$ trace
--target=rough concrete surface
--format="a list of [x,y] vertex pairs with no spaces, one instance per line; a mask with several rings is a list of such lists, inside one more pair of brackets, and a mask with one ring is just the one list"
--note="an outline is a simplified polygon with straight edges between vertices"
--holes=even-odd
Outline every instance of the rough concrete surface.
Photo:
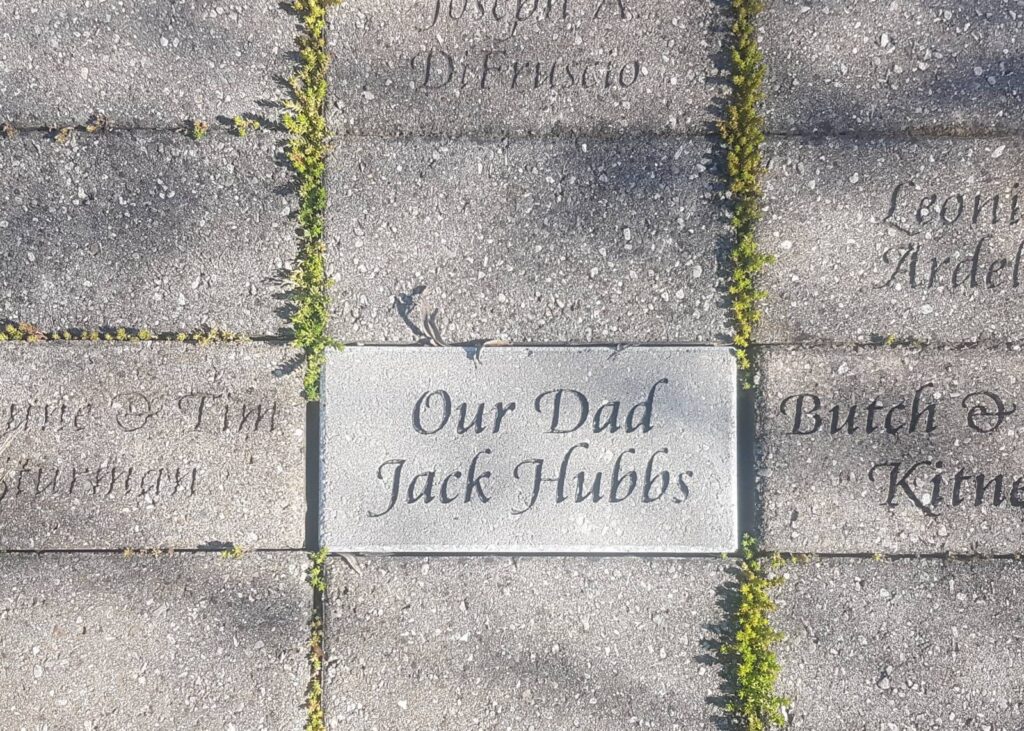
[[721,637],[723,595],[730,590],[730,562],[716,560],[543,558],[395,558],[360,560],[357,574],[342,557],[329,560],[329,587],[326,602],[329,663],[326,686],[328,728],[350,731],[425,731],[429,729],[519,729],[535,731],[653,729],[660,731],[709,731],[723,726],[722,683],[712,649]]
[[1024,727],[1024,683],[1020,670],[1024,657],[1024,622],[1019,608],[1024,600],[1024,565],[1019,561],[993,560],[984,561],[825,559],[785,567],[787,577],[778,593],[779,609],[773,620],[786,637],[777,650],[782,669],[779,691],[792,701],[787,728],[815,731],[903,731],[907,729],[975,729],[989,731],[1014,731]]
[[251,335],[279,334],[287,327],[289,271],[297,251],[294,196],[285,192],[292,175],[279,159],[281,140],[267,132],[240,138],[219,133],[197,142],[177,132],[116,132],[105,134],[76,134],[67,146],[39,134],[21,134],[12,140],[0,139],[0,163],[5,180],[0,199],[0,318],[28,322],[47,330],[69,327],[133,326],[168,332],[211,326]]
[[447,342],[499,338],[520,342],[729,342],[723,268],[730,237],[727,212],[718,203],[717,152],[708,140],[648,140],[618,143],[596,140],[485,143],[429,140],[387,141],[350,140],[335,147],[327,172],[331,204],[327,220],[328,270],[338,284],[332,290],[332,333],[350,342],[415,342],[422,334],[423,317],[433,312]]
[[461,347],[350,347],[328,355],[321,396],[321,535],[325,546],[344,552],[660,553],[719,553],[737,549],[736,367],[729,348],[632,347],[619,351],[608,348],[486,348],[475,355]]
[[303,579],[307,561],[303,553],[223,558],[215,554],[146,555],[94,554],[0,555],[0,716],[4,729],[238,729],[294,731],[305,722],[304,697],[309,676],[306,652],[313,593]]
[[85,2],[38,0],[31,3],[7,3],[0,33],[0,120],[31,127],[61,126],[85,123],[92,114],[103,113],[117,126],[171,128],[191,119],[212,120],[242,114],[276,117],[275,105],[288,94],[281,81],[292,72],[297,18],[276,2],[264,0],[92,0]]
[[889,337],[950,344],[978,340],[1002,343],[1024,339],[1024,208],[1021,203],[1024,147],[1014,138],[907,140],[832,139],[822,140],[777,140],[767,146],[768,171],[765,182],[765,216],[759,226],[759,239],[766,252],[777,257],[758,282],[768,294],[756,340],[768,343],[809,341],[880,342]]
[[728,18],[718,0],[566,0],[561,2],[417,0],[397,6],[387,0],[367,0],[357,3],[343,3],[332,11],[328,37],[334,60],[331,66],[329,119],[335,132],[368,135],[418,134],[431,136],[667,132],[708,132],[728,90],[723,47]]
[[835,349],[789,349],[780,347],[755,351],[760,374],[758,397],[758,497],[762,544],[772,550],[836,553],[1020,553],[1024,548],[1024,454],[1020,439],[1024,400],[1024,354],[1018,349],[928,349],[920,352],[903,348]]
[[1019,0],[970,0],[962,3],[943,0],[824,0],[769,0],[759,28],[766,61],[766,119],[772,132],[948,132],[957,133],[1022,131],[1024,125],[1024,18]]
[[295,353],[286,347],[255,344],[182,345],[175,343],[118,344],[77,342],[32,344],[0,343],[0,380],[4,385],[0,401],[0,549],[184,548],[231,543],[247,547],[302,548],[304,539],[305,505],[305,405],[301,393],[302,372],[286,368]]

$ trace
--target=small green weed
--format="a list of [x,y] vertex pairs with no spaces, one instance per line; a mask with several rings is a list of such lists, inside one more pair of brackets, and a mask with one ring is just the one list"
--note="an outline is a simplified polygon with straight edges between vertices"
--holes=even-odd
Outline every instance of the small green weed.
[[196,141],[202,140],[207,134],[209,130],[209,124],[202,120],[192,120],[188,133],[191,138]]
[[323,592],[326,590],[325,576],[325,565],[328,554],[327,548],[325,547],[314,553],[309,554],[312,562],[307,576],[308,582],[316,591]]
[[788,704],[787,700],[777,695],[775,688],[780,669],[773,647],[782,639],[782,635],[771,627],[770,616],[776,607],[769,591],[781,584],[781,577],[772,575],[772,571],[779,567],[781,560],[775,556],[766,566],[766,559],[759,557],[756,540],[747,534],[742,541],[740,593],[735,640],[722,646],[722,654],[730,659],[729,672],[735,687],[735,699],[728,704],[727,709],[741,719],[747,731],[766,731],[786,723],[782,710]]
[[325,114],[329,57],[326,44],[326,11],[340,0],[293,0],[292,7],[301,15],[305,33],[297,38],[302,65],[289,80],[293,98],[284,102],[283,124],[290,134],[288,157],[297,178],[300,203],[298,218],[301,234],[301,248],[294,277],[296,309],[292,321],[294,345],[304,351],[307,361],[304,390],[307,399],[316,400],[319,396],[319,380],[328,347],[341,347],[327,333],[329,313],[328,278],[326,274],[324,232],[327,194],[324,182],[329,136]]
[[102,114],[94,114],[84,126],[85,131],[91,133],[107,132],[112,130],[113,126],[111,120],[106,116]]
[[74,129],[71,127],[64,127],[54,132],[53,140],[59,144],[65,145],[71,142],[74,136]]
[[232,546],[228,549],[221,551],[219,555],[223,558],[232,559],[239,559],[246,553],[243,547],[237,544],[232,544]]
[[756,284],[756,276],[774,259],[760,251],[756,241],[755,227],[760,217],[761,179],[763,172],[762,148],[765,138],[764,121],[759,112],[765,68],[762,54],[758,46],[756,20],[763,8],[762,0],[732,0],[734,22],[732,27],[733,47],[731,52],[732,70],[732,99],[719,129],[727,148],[727,173],[733,211],[732,224],[736,239],[731,255],[732,272],[729,291],[733,301],[732,306],[735,329],[734,342],[740,367],[746,370],[751,366],[747,350],[751,342],[753,331],[761,316],[759,303],[766,295]]
[[12,123],[8,122],[4,122],[0,129],[7,139],[13,139],[17,136],[18,132]]
[[249,132],[261,129],[261,125],[259,121],[239,115],[232,119],[236,134],[240,137],[245,137]]

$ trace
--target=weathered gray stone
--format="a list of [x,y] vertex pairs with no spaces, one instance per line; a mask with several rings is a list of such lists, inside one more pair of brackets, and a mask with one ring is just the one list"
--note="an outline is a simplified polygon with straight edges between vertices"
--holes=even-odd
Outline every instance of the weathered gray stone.
[[33,133],[0,142],[0,163],[5,182],[0,198],[0,319],[27,321],[47,330],[69,327],[132,326],[164,331],[192,330],[208,325],[248,334],[277,334],[286,328],[287,270],[296,252],[295,222],[289,215],[295,201],[280,190],[291,181],[288,169],[275,161],[280,141],[267,133],[240,138],[216,133],[198,143],[176,133],[114,133],[97,135],[80,134],[67,146]]
[[768,293],[758,339],[769,343],[803,341],[879,342],[889,338],[959,343],[981,339],[1000,343],[1024,339],[1024,208],[1021,204],[1024,147],[1012,139],[897,141],[838,140],[777,142],[769,147],[770,168],[765,187],[768,212],[760,227],[760,242],[778,261],[766,270],[760,283]]
[[304,582],[305,561],[303,554],[247,555],[235,560],[210,554],[165,556],[101,554],[0,555],[0,715],[9,729],[123,729],[134,728],[295,730],[302,727],[305,717],[304,696],[309,677],[306,653],[313,593]]
[[62,0],[40,0],[7,6],[0,33],[0,120],[33,127],[60,126],[85,122],[93,113],[105,113],[119,126],[174,127],[186,119],[205,119],[242,114],[276,114],[267,108],[285,95],[279,80],[289,75],[295,63],[287,55],[293,51],[297,19],[277,2],[241,0],[219,5],[203,0],[170,3],[165,0],[93,0],[87,3],[69,3]]
[[582,141],[523,141],[495,144],[468,142],[351,140],[336,149],[329,169],[328,260],[334,280],[332,330],[337,337],[364,342],[409,342],[427,313],[437,309],[444,337],[451,342],[480,338],[503,338],[520,342],[728,342],[727,302],[719,266],[731,241],[725,209],[717,203],[714,145],[704,140],[648,140],[630,142]]
[[322,390],[322,535],[325,546],[348,552],[718,552],[735,550],[737,542],[735,359],[728,348],[705,348],[487,348],[476,354],[465,348],[355,347],[329,354]]
[[1024,358],[1018,350],[911,350],[883,348],[848,350],[771,348],[758,350],[761,375],[758,404],[760,450],[759,485],[763,545],[771,549],[820,552],[911,553],[939,552],[1000,554],[1024,550],[1024,451],[1019,434],[1024,404]]
[[727,18],[718,0],[565,0],[539,3],[520,0],[492,0],[466,3],[461,0],[416,0],[399,8],[387,0],[370,0],[342,4],[331,12],[329,42],[332,53],[330,122],[336,131],[361,134],[494,135],[545,133],[588,133],[708,131],[727,88],[727,77],[720,71]]
[[361,562],[358,574],[340,557],[328,560],[329,587],[326,599],[328,664],[325,693],[328,728],[356,731],[414,729],[507,729],[616,731],[626,728],[690,731],[723,728],[721,679],[712,648],[721,638],[723,593],[729,581],[730,562],[698,559],[478,558],[382,558]]
[[787,728],[814,730],[840,728],[850,731],[873,731],[893,729],[981,729],[1011,731],[1024,727],[1024,690],[1019,669],[1024,661],[1024,620],[1020,608],[1024,598],[1024,566],[1018,561],[995,560],[963,562],[931,559],[887,561],[829,559],[787,567],[773,622],[787,636],[777,650],[782,670],[779,690],[792,701]]
[[0,549],[64,549],[138,547],[190,548],[208,544],[233,543],[248,547],[301,548],[304,534],[304,402],[301,396],[301,372],[284,372],[293,352],[281,346],[228,344],[204,347],[171,343],[122,344],[73,342],[44,344],[4,343],[0,348],[0,501]]
[[761,20],[761,39],[767,62],[766,113],[769,129],[778,132],[897,132],[913,130],[929,132],[1018,131],[1024,129],[1024,19],[1019,0],[972,0],[968,3],[933,0],[810,2],[803,0],[771,0]]

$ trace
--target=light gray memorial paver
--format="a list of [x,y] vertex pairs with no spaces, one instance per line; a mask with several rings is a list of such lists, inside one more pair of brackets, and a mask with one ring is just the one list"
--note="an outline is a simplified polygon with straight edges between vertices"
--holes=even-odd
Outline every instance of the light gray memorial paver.
[[94,113],[104,113],[118,126],[171,128],[188,119],[213,119],[245,114],[276,116],[272,106],[285,96],[280,81],[292,72],[297,19],[277,2],[254,0],[168,2],[164,0],[97,0],[69,3],[62,0],[37,0],[31,3],[14,3],[5,8],[4,26],[0,31],[0,121],[13,121],[19,126],[40,127],[82,124]]
[[12,140],[0,139],[0,164],[6,180],[0,197],[0,319],[28,322],[47,330],[71,327],[134,326],[168,333],[211,326],[251,335],[278,334],[287,326],[288,265],[296,258],[294,199],[280,192],[290,181],[289,170],[275,159],[282,141],[265,132],[241,139],[221,133],[197,142],[175,132],[78,134],[65,146],[39,134],[21,134]]
[[951,3],[944,0],[901,0],[895,3],[870,0],[811,2],[804,0],[770,0],[760,21],[760,37],[766,59],[766,116],[769,129],[782,133],[902,132],[906,131],[958,133],[1019,131],[1024,129],[1024,19],[1019,0],[975,0]]
[[342,4],[330,12],[329,44],[332,53],[329,120],[335,132],[369,135],[420,134],[430,136],[644,132],[707,132],[714,122],[716,107],[727,93],[727,74],[721,71],[727,17],[716,0],[491,0],[484,2],[457,0],[417,0],[397,8],[386,0]]
[[321,536],[331,550],[354,552],[624,552],[674,553],[732,551],[737,546],[736,422],[735,358],[728,348],[636,347],[618,351],[608,348],[486,348],[475,357],[472,348],[354,347],[328,355],[322,390]]
[[761,284],[768,293],[757,339],[766,343],[805,341],[861,342],[916,339],[930,342],[1017,341],[1024,339],[1024,212],[1022,205],[1024,146],[1010,138],[882,141],[849,139],[778,141],[768,146],[769,170],[765,185],[766,214],[759,231],[760,242],[778,260],[762,275]]
[[624,728],[699,731],[723,728],[722,681],[712,648],[722,638],[722,593],[730,578],[730,561],[701,559],[578,558],[393,558],[361,560],[358,575],[342,557],[328,560],[329,587],[325,603],[329,663],[324,687],[328,729],[395,731],[403,729],[520,729],[617,731]]
[[1012,731],[1024,727],[1024,685],[1019,670],[1024,660],[1024,619],[1020,609],[1024,596],[1024,563],[1005,560],[962,561],[918,560],[824,559],[786,567],[787,578],[778,592],[779,609],[772,621],[786,636],[777,649],[782,671],[778,690],[792,701],[787,728],[815,731],[834,728],[869,731],[896,729],[985,729],[989,731]]
[[126,557],[116,554],[13,554],[0,556],[0,717],[4,728],[15,729],[170,729],[259,729],[293,731],[305,723],[304,697],[309,677],[307,651],[313,593],[304,580],[305,556],[300,553],[223,558],[214,554],[138,555]]
[[1018,349],[959,349],[914,351],[900,348],[836,349],[791,349],[779,347],[759,350],[758,438],[759,442],[758,488],[762,542],[768,549],[833,553],[957,553],[1012,554],[1024,550],[1024,453],[1019,435],[1024,399],[1024,354]]
[[143,547],[192,548],[231,542],[245,547],[302,548],[305,508],[305,404],[301,395],[301,370],[286,371],[293,352],[286,347],[257,344],[224,344],[205,347],[172,343],[2,343],[0,348],[0,518],[0,549],[65,549]]
[[424,140],[378,141],[360,139],[343,142],[334,150],[328,173],[331,204],[327,220],[328,272],[338,283],[332,290],[332,333],[339,338],[364,342],[413,342],[425,316],[435,310],[447,341],[502,338],[520,342],[730,342],[727,299],[721,271],[731,237],[726,211],[718,202],[720,178],[715,169],[718,154],[710,142],[702,139],[613,142],[598,140],[485,142]]

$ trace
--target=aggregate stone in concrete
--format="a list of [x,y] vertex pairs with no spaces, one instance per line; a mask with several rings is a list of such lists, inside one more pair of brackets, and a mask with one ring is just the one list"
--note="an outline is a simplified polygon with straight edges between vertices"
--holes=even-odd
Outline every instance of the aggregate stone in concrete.
[[559,0],[546,3],[521,0],[416,0],[397,7],[388,0],[368,0],[358,3],[344,3],[332,10],[328,37],[332,54],[329,119],[335,132],[384,135],[419,134],[438,136],[485,134],[591,133],[708,131],[728,90],[723,47],[729,18],[718,0]]
[[840,728],[846,731],[873,731],[895,729],[986,729],[990,731],[1013,731],[1024,727],[1024,682],[1019,671],[1024,659],[1024,619],[1020,610],[1024,597],[1024,564],[1018,561],[992,560],[983,561],[828,559],[787,567],[773,624],[786,635],[777,652],[782,670],[778,690],[792,701],[787,728],[815,731]]
[[411,342],[422,336],[423,318],[432,312],[447,342],[500,338],[521,342],[728,342],[727,301],[721,267],[731,242],[726,212],[718,201],[717,151],[705,140],[597,141],[593,140],[490,143],[425,140],[390,141],[350,140],[336,148],[328,171],[331,200],[327,234],[329,273],[338,283],[332,290],[332,330],[337,337],[364,342]]
[[276,116],[270,107],[284,96],[280,80],[290,74],[296,62],[288,56],[294,52],[298,20],[278,3],[265,0],[233,0],[229,3],[215,3],[208,0],[132,0],[99,0],[71,3],[60,0],[38,0],[31,3],[14,3],[5,9],[4,27],[0,30],[0,121],[13,121],[20,126],[43,127],[84,123],[92,114],[103,113],[118,126],[175,127],[183,121],[249,114]]
[[358,561],[358,574],[344,558],[329,559],[326,602],[328,663],[325,690],[328,729],[403,731],[407,729],[520,729],[616,731],[627,728],[685,731],[723,728],[726,721],[722,707],[723,688],[714,648],[722,638],[724,619],[721,607],[735,591],[730,562],[704,559],[470,558],[393,558]]
[[306,658],[313,593],[304,580],[305,560],[303,554],[247,555],[234,560],[211,554],[148,555],[92,554],[0,555],[0,716],[6,729],[98,729],[260,729],[290,731],[302,727],[305,719],[304,697],[310,674]]
[[1024,405],[1024,354],[1019,350],[911,350],[900,348],[852,349],[759,349],[758,437],[760,450],[758,480],[763,546],[775,550],[849,553],[959,553],[1006,554],[1024,551],[1024,448],[1020,439]]
[[325,545],[346,552],[621,552],[674,553],[731,551],[737,547],[736,423],[736,361],[728,348],[500,348],[355,347],[329,354],[322,389],[322,534]]
[[890,338],[945,343],[985,340],[999,343],[1024,339],[1024,208],[1022,202],[1024,146],[1010,138],[909,141],[838,139],[823,141],[781,141],[769,146],[769,169],[765,185],[766,212],[758,237],[777,262],[766,269],[760,283],[768,293],[757,338],[760,342],[828,341],[849,342],[880,342]]
[[305,504],[304,430],[305,406],[301,396],[301,371],[286,372],[292,352],[284,347],[252,344],[182,345],[175,343],[122,344],[73,342],[40,344],[4,343],[0,349],[0,539],[0,549],[58,549],[148,547],[190,548],[230,543],[247,547],[300,548],[303,544]]
[[803,0],[770,0],[760,21],[760,37],[767,63],[766,92],[766,116],[769,129],[776,132],[948,132],[955,133],[1020,131],[1024,126],[1024,17],[1019,0],[972,0],[968,3],[933,0],[810,2]]
[[290,216],[295,200],[281,191],[290,181],[289,170],[278,161],[280,140],[266,132],[241,138],[216,133],[198,142],[174,132],[77,134],[67,146],[38,134],[22,134],[11,140],[0,140],[0,166],[5,172],[0,202],[0,319],[25,321],[45,329],[131,325],[166,332],[212,326],[252,335],[280,333],[286,326],[288,271],[296,250],[295,221]]

